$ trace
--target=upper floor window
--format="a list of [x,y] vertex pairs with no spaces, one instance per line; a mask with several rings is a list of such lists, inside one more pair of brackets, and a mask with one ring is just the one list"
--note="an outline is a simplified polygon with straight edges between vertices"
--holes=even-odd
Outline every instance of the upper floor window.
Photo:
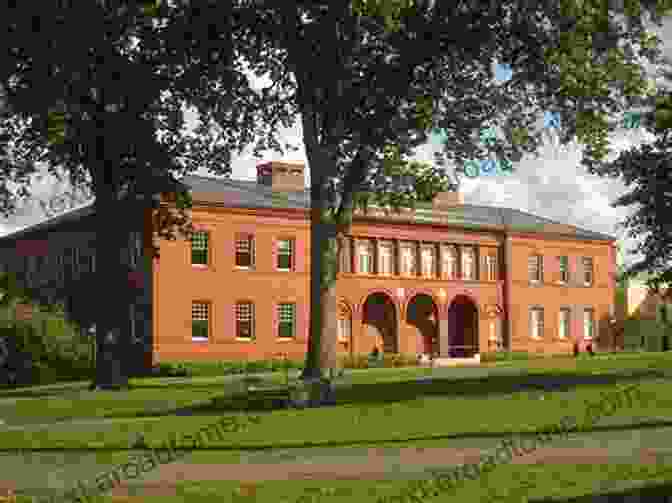
[[294,239],[279,239],[277,242],[277,269],[284,271],[292,271],[294,264],[293,256],[294,252]]
[[412,244],[404,244],[401,250],[402,274],[406,276],[412,276],[416,274],[416,268],[415,270],[416,260],[415,250]]
[[192,302],[192,341],[207,341],[209,336],[209,304],[205,302]]
[[242,268],[250,268],[254,266],[254,237],[249,234],[239,234],[236,238],[236,266]]
[[434,262],[434,250],[430,247],[423,247],[421,251],[422,271],[422,276],[426,278],[430,278],[434,276],[434,271],[435,267]]
[[383,275],[389,275],[393,274],[393,258],[394,254],[393,247],[392,243],[386,242],[381,242],[379,249],[379,273]]
[[462,255],[462,263],[463,279],[474,279],[475,275],[475,263],[474,250],[471,248],[464,248]]
[[543,278],[543,259],[541,255],[534,254],[530,256],[528,260],[528,274],[530,282],[541,282]]
[[295,335],[295,303],[280,303],[278,306],[278,338],[293,338]]
[[208,266],[208,256],[209,234],[207,231],[197,231],[193,233],[191,240],[191,261],[192,265],[201,266]]
[[241,339],[254,339],[254,304],[248,301],[236,302],[236,338]]
[[454,247],[450,246],[443,250],[442,265],[442,277],[445,279],[454,279],[457,274],[457,253]]
[[570,326],[571,314],[569,308],[561,308],[559,312],[559,337],[565,339],[569,337],[570,333]]
[[497,279],[496,268],[497,260],[496,262],[496,257],[488,254],[485,258],[486,269],[487,279],[489,281],[494,281]]
[[558,257],[560,274],[560,281],[563,283],[567,283],[569,280],[569,264],[567,255]]
[[370,242],[366,241],[358,243],[359,273],[372,274],[373,270],[373,252],[372,247]]
[[530,309],[530,322],[531,336],[536,339],[541,339],[543,335],[544,325],[544,312],[543,308],[539,307],[534,307]]
[[583,271],[583,281],[584,285],[588,286],[592,285],[593,281],[593,259],[590,257],[582,257]]
[[594,314],[593,309],[584,309],[583,315],[584,313],[584,339],[588,340],[592,340],[594,333]]

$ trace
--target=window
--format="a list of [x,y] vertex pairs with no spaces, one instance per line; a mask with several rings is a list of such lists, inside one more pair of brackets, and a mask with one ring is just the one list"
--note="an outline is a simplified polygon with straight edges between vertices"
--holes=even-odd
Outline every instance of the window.
[[592,340],[594,332],[594,317],[592,309],[584,309],[584,339],[588,340]]
[[393,257],[394,255],[392,243],[385,242],[380,244],[379,253],[379,273],[383,275],[389,275],[393,274]]
[[463,272],[463,279],[473,279],[475,275],[474,262],[474,250],[470,248],[464,248],[462,256]]
[[582,257],[583,271],[583,279],[584,285],[588,286],[592,285],[593,279],[593,259],[590,257]]
[[207,341],[209,334],[209,304],[204,302],[192,302],[192,341]]
[[359,269],[359,273],[372,274],[372,263],[373,261],[371,245],[369,242],[360,242],[358,245]]
[[442,265],[442,275],[444,279],[453,279],[456,277],[457,269],[457,255],[456,251],[454,247],[451,246],[443,250]]
[[528,270],[529,280],[532,282],[541,282],[543,277],[543,260],[541,255],[531,255],[528,260]]
[[485,257],[486,268],[487,280],[490,281],[496,281],[497,278],[496,273],[496,257],[489,255]]
[[570,333],[570,322],[571,318],[570,309],[566,308],[561,308],[559,312],[559,334],[558,334],[560,338],[565,339],[569,337]]
[[434,250],[429,247],[424,247],[421,252],[422,274],[424,278],[430,278],[434,276]]
[[254,303],[247,301],[242,302],[237,302],[236,307],[236,339],[254,339]]
[[541,339],[543,335],[544,325],[544,315],[543,308],[537,307],[533,307],[530,311],[530,317],[531,337],[537,339]]
[[191,264],[197,266],[208,266],[208,254],[209,234],[205,231],[198,231],[193,233],[191,241]]
[[294,247],[294,241],[291,239],[279,239],[277,242],[277,269],[284,271],[292,271],[294,263],[293,259]]
[[238,235],[236,238],[236,266],[240,268],[251,268],[254,264],[254,239],[252,235],[246,235]]
[[415,275],[415,262],[416,264],[415,250],[413,246],[409,244],[407,244],[402,247],[401,253],[402,265],[402,274],[406,276],[411,276]]
[[569,269],[568,258],[569,257],[565,256],[558,257],[559,262],[560,276],[560,282],[565,283],[569,282]]
[[338,341],[344,343],[349,342],[350,338],[351,330],[351,318],[339,318],[338,321]]
[[293,338],[295,334],[295,303],[282,303],[278,305],[278,338]]

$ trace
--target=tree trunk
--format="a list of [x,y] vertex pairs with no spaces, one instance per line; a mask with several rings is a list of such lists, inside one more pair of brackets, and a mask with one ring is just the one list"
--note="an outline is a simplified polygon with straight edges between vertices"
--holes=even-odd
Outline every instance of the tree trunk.
[[311,237],[310,244],[311,256],[310,279],[310,315],[308,347],[305,366],[302,377],[306,379],[316,379],[322,377],[323,369],[332,368],[336,366],[336,260],[337,243],[333,225],[327,219],[324,200],[315,196],[315,192],[322,193],[319,182],[311,187]]
[[97,191],[95,204],[97,227],[96,244],[96,277],[100,290],[99,300],[96,304],[96,368],[93,386],[98,389],[120,389],[128,386],[127,368],[122,362],[130,347],[129,335],[126,322],[128,318],[125,307],[127,296],[127,276],[121,263],[122,248],[125,244],[125,226],[117,220],[119,206],[114,191],[108,188],[105,195]]

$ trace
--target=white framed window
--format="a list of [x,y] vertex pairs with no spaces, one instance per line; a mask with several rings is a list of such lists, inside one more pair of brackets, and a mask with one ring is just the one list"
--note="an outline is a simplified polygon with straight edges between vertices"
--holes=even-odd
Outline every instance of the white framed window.
[[463,279],[473,279],[475,276],[475,269],[474,265],[475,260],[474,251],[472,248],[464,248],[462,254],[462,263]]
[[200,301],[194,301],[192,304],[192,341],[208,341],[210,329],[209,322],[209,303]]
[[442,275],[443,279],[454,279],[457,274],[457,253],[455,247],[450,246],[443,249],[442,258]]
[[277,239],[277,269],[281,271],[292,271],[294,266],[294,261],[293,257],[294,253],[294,240],[289,238]]
[[236,267],[246,269],[252,268],[254,265],[254,239],[253,235],[247,234],[240,234],[236,236],[236,250],[235,261]]
[[582,257],[583,273],[583,282],[585,286],[591,286],[593,282],[593,259],[590,257]]
[[255,324],[254,311],[254,304],[249,301],[241,301],[236,303],[236,338],[239,339],[250,340],[254,339],[254,328]]
[[423,247],[421,251],[422,275],[423,277],[428,278],[434,277],[434,271],[435,267],[434,262],[434,250],[429,247]]
[[530,309],[530,325],[531,337],[535,339],[540,339],[543,337],[544,325],[544,312],[543,308],[539,307],[534,307]]
[[350,341],[351,333],[351,319],[348,317],[344,318],[339,318],[338,320],[337,333],[338,341],[344,343]]
[[381,242],[379,246],[379,273],[382,275],[393,275],[393,258],[394,254],[393,247],[392,243],[386,242]]
[[569,308],[561,308],[559,312],[559,338],[565,339],[569,338],[570,334],[571,320],[571,312]]
[[372,247],[370,242],[359,242],[358,245],[359,273],[372,274],[373,270],[373,258]]
[[415,248],[411,244],[406,244],[402,246],[401,252],[402,272],[403,276],[411,276],[415,275],[415,262],[416,264]]
[[558,257],[560,274],[560,283],[568,283],[569,279],[569,264],[567,255]]
[[197,231],[193,233],[191,240],[191,262],[193,266],[204,267],[208,265],[208,256],[209,234],[207,231]]
[[534,282],[541,282],[543,278],[543,258],[541,255],[535,254],[529,257],[528,262],[528,271],[529,281]]
[[594,313],[593,309],[584,309],[583,315],[584,321],[583,319],[584,331],[584,339],[588,340],[592,340],[594,336]]
[[496,281],[497,279],[496,270],[496,266],[497,262],[495,256],[488,255],[485,257],[486,271],[488,281]]
[[295,337],[295,303],[280,303],[278,306],[278,338],[283,339],[290,339]]

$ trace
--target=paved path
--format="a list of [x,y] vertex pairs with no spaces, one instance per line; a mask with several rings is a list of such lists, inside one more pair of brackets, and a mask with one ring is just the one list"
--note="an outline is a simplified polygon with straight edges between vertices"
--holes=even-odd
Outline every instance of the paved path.
[[[245,483],[272,480],[382,480],[398,478],[420,478],[427,469],[478,462],[483,451],[476,448],[459,449],[447,448],[404,448],[393,464],[379,449],[370,449],[367,463],[326,463],[318,464],[307,462],[252,464],[200,464],[174,463],[161,466],[156,472],[147,475],[143,483],[124,483],[112,492],[112,496],[132,496],[139,493],[146,496],[166,496],[175,495],[175,482],[233,480]],[[616,462],[650,464],[660,463],[660,457],[653,449],[640,449],[636,456],[613,456],[608,449],[566,448],[541,448],[529,454],[514,458],[512,464],[607,464]]]

